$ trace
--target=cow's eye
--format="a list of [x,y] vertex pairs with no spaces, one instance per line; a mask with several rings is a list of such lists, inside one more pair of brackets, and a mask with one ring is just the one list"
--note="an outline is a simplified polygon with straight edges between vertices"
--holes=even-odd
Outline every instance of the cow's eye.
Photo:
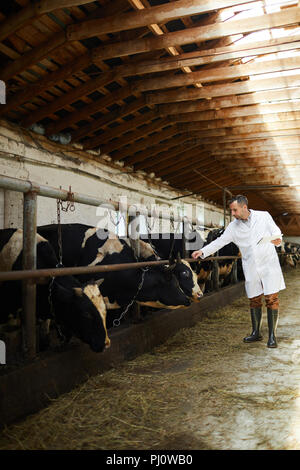
[[188,275],[191,274],[187,271],[183,271],[182,273],[181,271],[181,276],[186,278],[190,276]]

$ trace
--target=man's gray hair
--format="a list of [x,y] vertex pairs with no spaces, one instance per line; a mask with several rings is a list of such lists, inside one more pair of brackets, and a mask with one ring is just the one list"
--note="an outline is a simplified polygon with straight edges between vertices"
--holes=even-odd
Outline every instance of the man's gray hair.
[[242,195],[236,195],[238,196],[233,196],[229,201],[228,203],[229,205],[236,201],[238,204],[242,206],[245,205],[248,207],[248,200],[246,196]]

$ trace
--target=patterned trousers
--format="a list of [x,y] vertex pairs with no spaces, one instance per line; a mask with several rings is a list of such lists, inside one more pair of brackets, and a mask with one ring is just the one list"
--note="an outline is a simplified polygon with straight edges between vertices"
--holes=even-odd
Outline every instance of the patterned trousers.
[[[266,307],[269,308],[273,309],[277,309],[279,308],[279,304],[278,293],[272,293],[274,294],[264,295],[265,299]],[[249,299],[250,303],[250,308],[255,308],[262,307],[262,300],[263,294],[260,294],[260,295]]]

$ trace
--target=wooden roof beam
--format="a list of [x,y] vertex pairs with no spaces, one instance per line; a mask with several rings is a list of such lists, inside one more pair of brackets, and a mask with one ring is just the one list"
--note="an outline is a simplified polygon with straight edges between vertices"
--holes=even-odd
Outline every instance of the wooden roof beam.
[[34,2],[27,5],[18,12],[6,18],[1,22],[0,27],[0,42],[10,35],[14,33],[29,23],[43,15],[44,15],[58,9],[66,8],[91,3],[91,0],[39,0]]
[[212,99],[210,100],[201,100],[187,101],[175,103],[162,104],[158,105],[158,110],[161,115],[172,115],[183,116],[184,113],[188,113],[192,118],[192,113],[214,110],[218,110],[228,108],[259,104],[270,101],[277,102],[275,101],[290,100],[292,101],[300,99],[300,85],[299,87],[280,89],[259,91],[255,92]]
[[[153,72],[160,72],[164,70],[171,70],[188,66],[198,65],[226,60],[235,57],[244,57],[250,54],[263,54],[272,53],[276,51],[295,49],[300,47],[300,35],[289,37],[273,39],[267,41],[263,41],[254,44],[262,46],[258,49],[251,49],[252,43],[247,46],[249,49],[245,50],[246,46],[240,45],[235,45],[207,50],[202,50],[198,52],[182,54],[168,58],[164,58],[157,60],[150,60],[125,64],[112,68],[116,76],[126,76],[142,74]],[[0,108],[0,114],[6,113],[10,110],[15,108],[41,93],[44,90],[54,85],[63,78],[66,79],[70,73],[80,69],[80,63],[76,61],[83,61],[82,69],[92,63],[91,57],[87,54],[74,61],[73,68],[64,66],[57,71],[50,73],[42,79],[29,85],[23,90],[15,94],[9,98],[6,105]],[[208,52],[214,55],[207,55]],[[93,91],[92,87],[89,92]]]
[[[198,42],[206,41],[236,34],[243,34],[273,28],[297,24],[300,20],[300,9],[296,7],[277,12],[255,17],[218,23],[215,23],[213,28],[209,25],[186,29],[182,31],[164,34],[157,37],[137,39],[129,41],[104,45],[97,47],[92,50],[93,60],[127,56],[129,55],[163,49]],[[5,80],[21,72],[48,55],[55,40],[52,38],[48,43],[40,47],[29,52],[13,63],[2,69],[1,78]],[[65,43],[67,39],[64,33],[60,40],[61,44]]]
[[242,19],[218,23],[215,23],[213,29],[211,25],[195,27],[165,34],[158,37],[133,40],[127,42],[110,44],[102,46],[96,47],[93,51],[95,58],[105,58],[120,57],[149,51],[199,42],[206,41],[236,34],[243,34],[262,30],[270,28],[274,28],[297,24],[300,20],[300,9],[296,7],[273,13]]
[[180,151],[184,149],[189,143],[189,137],[185,134],[181,134],[176,137],[166,140],[157,145],[153,145],[147,148],[143,151],[138,152],[133,154],[126,158],[125,165],[132,165],[141,162],[150,158],[155,158],[159,154],[167,150],[170,151],[175,147],[180,149]]
[[[159,155],[154,159],[150,159],[141,163],[141,165],[137,168],[150,171],[159,172],[166,168],[169,168],[173,163],[173,155],[168,155],[166,152],[163,156]],[[190,146],[185,151],[180,154],[180,161],[185,160],[191,157],[194,157],[196,150],[204,154],[206,153],[200,143],[193,141],[188,145]],[[178,162],[178,158],[176,158],[176,162]],[[198,155],[199,157],[199,152]]]
[[279,72],[295,69],[299,69],[300,63],[300,57],[291,57],[291,58],[268,60],[261,62],[255,62],[246,64],[226,66],[194,72],[187,74],[180,74],[172,76],[161,76],[157,78],[144,79],[135,82],[134,87],[137,91],[146,91],[166,88],[186,86],[195,84],[199,82],[204,83],[221,80],[234,79],[268,73]]
[[135,100],[129,104],[127,104],[114,111],[110,112],[99,118],[92,121],[88,124],[79,127],[71,133],[72,141],[75,142],[86,136],[91,134],[99,129],[107,126],[118,119],[124,118],[126,116],[137,111],[142,108],[146,106],[146,102],[143,96],[140,98]]
[[162,24],[177,18],[199,14],[202,14],[219,9],[231,7],[235,5],[254,2],[254,0],[226,0],[210,1],[204,0],[180,0],[173,2],[119,15],[115,17],[107,18],[107,20],[99,19],[92,19],[68,26],[67,38],[72,41],[95,36],[106,33],[111,33],[126,30],[134,29],[145,26],[155,24]]
[[174,90],[153,92],[147,94],[147,103],[151,104],[170,103],[174,103],[184,101],[198,100],[202,99],[224,97],[229,95],[233,95],[258,92],[280,89],[288,89],[288,87],[299,87],[300,83],[300,75],[290,75],[285,77],[268,78],[256,80],[249,80],[241,82],[231,83],[224,83],[220,85],[206,85],[199,89],[193,88],[179,88]]
[[174,122],[179,122],[188,125],[190,130],[197,130],[220,129],[224,128],[258,124],[265,125],[265,129],[275,130],[272,126],[279,123],[283,123],[283,126],[288,126],[288,122],[296,122],[300,120],[300,111],[296,111],[294,112],[288,112],[268,114],[257,114],[246,116],[240,116],[240,117],[211,120],[204,120],[194,121],[192,118],[190,121],[186,119],[183,123],[181,120],[174,119],[170,120]]
[[195,122],[178,124],[178,128],[185,132],[194,132],[196,131],[199,137],[222,136],[236,136],[255,135],[255,133],[264,133],[272,135],[281,135],[284,133],[291,133],[291,135],[299,135],[299,130],[296,134],[295,130],[300,129],[300,120],[287,120],[289,121],[270,122],[266,124],[248,124],[246,123],[242,125],[232,126],[233,127],[228,126],[204,129],[201,122],[199,123]]
[[[114,159],[121,160],[126,159],[125,164],[131,164],[131,162],[134,162],[136,152],[143,151],[141,150],[147,149],[174,136],[178,134],[178,130],[176,126],[171,126],[168,128],[157,132],[149,137],[144,138],[135,142],[135,143],[128,146],[127,145],[123,147],[118,149],[116,152],[109,155]],[[184,134],[187,140],[193,140],[186,134]]]
[[[152,133],[169,125],[170,125],[168,121],[163,119],[159,119],[150,124],[143,126],[143,128],[131,133],[128,135],[124,136],[106,144],[100,147],[101,154],[106,154],[112,151],[122,147],[136,140]],[[92,142],[88,141],[83,143],[83,147],[86,149],[89,149],[97,147],[101,141],[101,134],[99,137],[99,141],[95,138]],[[177,129],[176,127],[177,133],[179,133]]]

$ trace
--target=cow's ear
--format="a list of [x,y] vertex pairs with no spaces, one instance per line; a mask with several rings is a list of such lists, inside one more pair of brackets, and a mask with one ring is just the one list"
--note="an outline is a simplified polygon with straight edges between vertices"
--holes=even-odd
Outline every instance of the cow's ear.
[[73,288],[73,289],[76,296],[81,297],[83,296],[83,290],[80,288],[77,287]]

